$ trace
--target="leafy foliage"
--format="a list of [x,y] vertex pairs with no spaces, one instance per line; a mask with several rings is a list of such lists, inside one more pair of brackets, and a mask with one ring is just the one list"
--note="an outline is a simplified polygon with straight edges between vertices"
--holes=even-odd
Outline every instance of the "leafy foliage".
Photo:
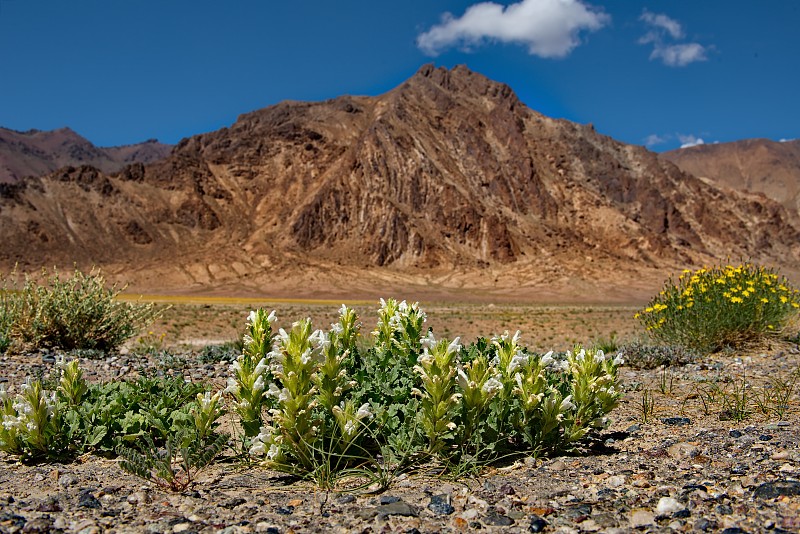
[[119,455],[123,458],[120,464],[125,470],[169,490],[178,492],[183,491],[191,485],[198,472],[207,466],[220,454],[227,444],[229,436],[224,434],[214,434],[204,439],[195,440],[185,429],[176,432],[168,434],[163,447],[159,447],[148,433],[142,436],[145,446],[140,450],[123,445],[118,448]]
[[703,352],[712,352],[728,347],[737,348],[747,344],[778,335],[800,306],[800,293],[783,277],[769,269],[748,263],[744,263],[735,267],[730,265],[723,267],[703,268],[693,272],[686,269],[676,282],[671,277],[661,292],[651,300],[645,309],[635,315],[653,337],[665,343],[676,344]]
[[19,342],[28,347],[57,347],[67,351],[77,349],[112,350],[134,335],[143,326],[154,319],[157,315],[152,304],[135,304],[119,302],[116,298],[122,289],[105,287],[105,279],[97,272],[84,273],[77,269],[71,277],[63,280],[57,271],[48,278],[46,284],[39,284],[28,276],[20,291],[12,293],[4,291],[0,302],[0,337],[4,336],[2,321],[8,322],[11,316],[11,324],[6,337]]

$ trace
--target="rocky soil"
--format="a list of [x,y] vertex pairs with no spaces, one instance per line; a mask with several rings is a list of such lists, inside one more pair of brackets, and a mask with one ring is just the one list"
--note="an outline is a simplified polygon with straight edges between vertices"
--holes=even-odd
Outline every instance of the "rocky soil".
[[[457,480],[437,478],[424,471],[397,476],[387,491],[377,494],[319,490],[311,484],[224,458],[200,474],[195,484],[182,494],[170,493],[121,470],[117,460],[86,455],[69,464],[23,465],[0,453],[0,532],[227,532],[460,532],[464,531],[555,532],[797,532],[800,528],[800,420],[796,390],[782,419],[760,413],[757,402],[772,379],[786,380],[800,364],[800,350],[794,344],[746,354],[727,354],[666,370],[639,370],[623,366],[620,379],[626,394],[621,406],[612,413],[614,423],[580,456],[529,459],[505,466],[486,468],[479,476]],[[81,362],[89,380],[111,380],[134,375],[141,365],[170,368],[194,380],[209,380],[221,386],[228,372],[226,363],[200,365],[189,355],[166,362],[129,354]],[[51,354],[0,357],[0,380],[15,385],[34,372],[47,374],[53,364]],[[720,395],[712,402],[706,394],[715,385],[729,396],[746,379],[749,414],[744,420],[730,419]],[[654,400],[654,412],[645,414],[642,403],[645,391]]]

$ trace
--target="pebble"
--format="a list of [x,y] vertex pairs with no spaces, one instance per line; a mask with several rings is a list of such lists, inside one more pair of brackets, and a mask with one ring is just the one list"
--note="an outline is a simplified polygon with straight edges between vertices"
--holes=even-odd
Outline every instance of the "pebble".
[[516,522],[511,518],[493,511],[484,516],[483,521],[484,524],[492,526],[508,526],[512,525]]
[[680,442],[669,446],[667,449],[667,454],[672,458],[681,460],[682,459],[688,459],[696,457],[699,454],[698,447],[685,442]]
[[529,527],[529,531],[534,533],[543,532],[548,525],[548,522],[543,518],[539,516],[534,514],[532,515]]
[[705,531],[714,530],[718,527],[716,521],[710,520],[707,518],[700,518],[695,522],[693,526],[694,530]]
[[417,513],[411,505],[401,500],[400,500],[386,504],[381,504],[376,508],[379,517],[384,517],[392,515],[404,516],[417,517]]
[[146,504],[150,502],[150,497],[148,493],[143,491],[138,491],[129,495],[126,500],[129,504],[133,505],[137,505]]
[[609,477],[605,480],[606,484],[611,487],[622,487],[625,483],[626,479],[624,475],[615,475]]
[[447,494],[431,495],[430,502],[426,507],[435,514],[440,516],[452,514],[455,510],[451,503],[451,496]]
[[63,487],[67,487],[77,484],[77,478],[70,474],[62,474],[58,479],[58,484]]
[[729,436],[733,438],[740,438],[743,434],[741,431],[737,430],[730,430],[729,432]]
[[671,497],[661,497],[656,507],[656,514],[660,516],[670,516],[676,512],[685,508],[678,500]]
[[82,490],[79,494],[79,498],[78,507],[85,508],[94,509],[101,508],[102,506],[101,502],[92,494],[90,490]]
[[49,533],[53,531],[53,522],[48,515],[42,517],[36,518],[26,522],[22,530],[23,533],[40,534]]
[[777,481],[773,482],[766,482],[757,487],[754,492],[754,497],[765,499],[770,499],[782,496],[793,496],[800,495],[800,482],[794,481]]
[[340,504],[348,504],[353,502],[356,501],[356,497],[353,495],[349,494],[345,494],[338,497],[337,496],[336,502]]
[[691,419],[686,417],[668,417],[661,419],[662,423],[671,426],[683,426],[691,424]]
[[632,528],[636,528],[648,526],[654,524],[655,520],[654,514],[648,510],[634,510],[630,516],[630,525]]

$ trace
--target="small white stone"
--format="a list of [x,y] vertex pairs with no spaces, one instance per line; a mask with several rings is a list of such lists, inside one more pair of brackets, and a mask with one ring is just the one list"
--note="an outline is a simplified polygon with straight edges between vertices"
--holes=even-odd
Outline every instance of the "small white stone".
[[605,482],[611,487],[619,487],[625,484],[625,475],[615,475],[608,478]]
[[680,502],[675,499],[671,497],[662,497],[659,501],[656,508],[656,514],[660,516],[667,516],[671,515],[676,512],[683,509],[684,507]]
[[630,520],[630,524],[632,528],[635,528],[647,526],[654,524],[655,521],[655,517],[653,513],[647,510],[635,510],[631,513]]

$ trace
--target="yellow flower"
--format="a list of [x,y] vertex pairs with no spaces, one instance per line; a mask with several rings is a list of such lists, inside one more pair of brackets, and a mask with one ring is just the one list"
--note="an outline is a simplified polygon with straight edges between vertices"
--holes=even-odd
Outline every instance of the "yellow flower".
[[800,308],[800,304],[797,303],[797,302],[793,302],[791,303],[792,307],[796,308]]
[[761,298],[761,302],[764,303],[769,303],[769,300],[766,298]]
[[748,290],[746,290],[742,292],[742,297],[746,297],[745,298],[750,296],[750,292],[749,294]]
[[782,303],[784,304],[788,302],[788,298],[786,296],[782,295],[779,297],[781,302]]
[[733,303],[742,303],[743,301],[744,300],[740,297],[733,296],[730,300]]

